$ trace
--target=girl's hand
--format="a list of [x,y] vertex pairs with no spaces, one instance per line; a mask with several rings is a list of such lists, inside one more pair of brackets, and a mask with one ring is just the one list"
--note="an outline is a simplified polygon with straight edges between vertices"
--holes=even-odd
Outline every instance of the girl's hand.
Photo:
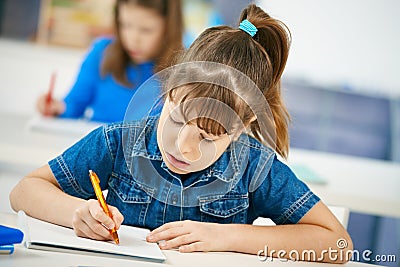
[[108,230],[113,228],[115,226],[118,231],[124,218],[117,208],[112,206],[108,205],[109,209],[113,216],[113,220],[105,213],[100,205],[97,200],[91,199],[92,200],[85,201],[84,204],[77,208],[74,213],[72,221],[72,225],[75,232],[77,236],[89,238],[99,240],[113,240]]
[[39,97],[36,104],[38,110],[42,115],[47,116],[57,116],[65,112],[65,103],[62,101],[54,99],[53,98],[49,104],[46,103],[47,94],[44,94]]
[[167,223],[154,230],[147,236],[146,240],[149,242],[159,242],[159,247],[162,249],[166,249],[179,248],[180,252],[211,251],[226,251],[228,245],[226,241],[226,235],[223,231],[227,229],[224,225],[213,223],[209,223],[186,220],[187,221],[180,221]]

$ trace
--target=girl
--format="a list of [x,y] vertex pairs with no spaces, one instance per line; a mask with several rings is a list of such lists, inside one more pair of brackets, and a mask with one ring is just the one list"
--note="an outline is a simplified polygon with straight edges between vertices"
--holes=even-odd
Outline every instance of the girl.
[[[139,86],[155,72],[169,66],[173,54],[182,49],[182,38],[183,26],[180,0],[167,1],[163,0],[118,0],[116,3],[115,14],[116,35],[114,39],[106,37],[95,40],[92,47],[82,65],[75,84],[63,101],[53,100],[50,104],[46,104],[46,95],[42,95],[38,100],[37,105],[39,112],[44,115],[68,118],[79,118],[85,115],[87,108],[91,108],[90,120],[104,122],[122,121],[127,107],[131,98]],[[151,97],[143,97],[140,108],[145,110],[149,108],[152,103]],[[136,118],[141,118],[140,114]]]
[[[160,77],[167,77],[165,100],[161,114],[138,121],[108,125],[95,130],[48,164],[29,174],[9,194],[13,210],[23,210],[29,215],[74,229],[77,235],[102,240],[110,240],[111,236],[105,227],[119,227],[121,223],[154,229],[146,239],[150,242],[158,242],[162,249],[178,248],[182,252],[205,251],[231,251],[255,254],[267,247],[266,256],[290,256],[289,251],[296,250],[301,256],[303,251],[313,250],[320,257],[304,260],[317,260],[329,262],[345,262],[349,257],[331,257],[326,253],[329,248],[337,249],[337,241],[344,239],[349,245],[340,252],[346,253],[352,249],[351,239],[346,231],[329,210],[288,167],[277,158],[273,149],[284,158],[288,152],[288,116],[280,95],[280,80],[287,59],[290,40],[286,27],[255,5],[250,5],[241,13],[239,29],[223,26],[206,29],[182,56],[179,65]],[[107,217],[93,197],[94,193],[88,175],[88,169],[96,170],[101,180],[101,187],[108,190],[107,201],[112,206],[113,220]],[[258,217],[270,217],[278,226],[255,226],[251,223]],[[287,252],[277,255],[281,249]]]

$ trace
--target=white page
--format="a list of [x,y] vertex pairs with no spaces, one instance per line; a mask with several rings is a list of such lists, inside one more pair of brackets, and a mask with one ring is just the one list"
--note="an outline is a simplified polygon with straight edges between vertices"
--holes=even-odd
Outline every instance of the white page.
[[122,225],[118,232],[121,244],[117,245],[113,242],[98,241],[85,238],[77,237],[72,229],[45,222],[28,216],[24,212],[19,212],[21,227],[24,231],[25,235],[25,243],[26,247],[35,249],[60,251],[64,249],[75,249],[67,251],[72,253],[87,252],[107,253],[117,255],[145,258],[160,261],[165,261],[165,257],[156,243],[148,243],[145,239],[150,230],[146,229]]
[[77,119],[58,118],[38,116],[31,119],[28,124],[28,128],[33,131],[41,131],[60,134],[70,135],[83,136],[87,134],[98,127],[102,125],[101,123],[81,120]]

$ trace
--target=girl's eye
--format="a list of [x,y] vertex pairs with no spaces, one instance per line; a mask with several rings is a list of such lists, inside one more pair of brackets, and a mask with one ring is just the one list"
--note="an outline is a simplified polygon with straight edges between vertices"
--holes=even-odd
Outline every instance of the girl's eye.
[[201,133],[200,135],[202,140],[206,141],[206,142],[210,143],[214,142],[214,140],[206,137]]
[[124,22],[120,22],[119,26],[120,26],[121,29],[126,29],[130,27],[130,25],[129,24]]
[[183,123],[176,121],[170,117],[169,118],[169,119],[173,124],[181,126],[179,125],[183,125]]
[[152,31],[152,29],[148,28],[141,28],[140,31],[145,34],[151,33]]

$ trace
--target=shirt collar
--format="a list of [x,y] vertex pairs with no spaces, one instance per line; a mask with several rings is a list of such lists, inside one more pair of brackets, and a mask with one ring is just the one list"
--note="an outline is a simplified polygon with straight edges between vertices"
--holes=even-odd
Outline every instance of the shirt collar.
[[[218,160],[209,167],[204,170],[192,174],[198,177],[199,180],[206,180],[212,176],[217,178],[225,182],[230,182],[235,181],[240,172],[238,160],[239,156],[238,153],[239,151],[237,142],[233,142],[221,156]],[[159,116],[150,116],[144,119],[145,123],[143,129],[137,129],[139,133],[133,146],[131,156],[141,156],[153,160],[161,161],[161,166],[166,167],[157,143],[157,128]]]

